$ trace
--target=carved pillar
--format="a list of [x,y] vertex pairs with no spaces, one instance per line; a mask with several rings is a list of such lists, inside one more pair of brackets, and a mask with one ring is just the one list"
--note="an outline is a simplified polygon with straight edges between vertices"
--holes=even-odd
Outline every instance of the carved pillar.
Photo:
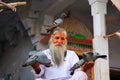
[[108,40],[103,37],[106,33],[106,28],[105,17],[106,11],[107,7],[106,9],[106,3],[109,1],[107,0],[88,0],[90,5],[91,5],[91,13],[93,17],[93,26],[94,32],[93,47],[93,51],[96,52],[100,53],[102,55],[107,55],[107,59],[98,59],[95,61],[94,72],[94,77],[95,79],[93,80],[110,80],[109,77],[110,79],[109,74],[109,61],[108,46]]

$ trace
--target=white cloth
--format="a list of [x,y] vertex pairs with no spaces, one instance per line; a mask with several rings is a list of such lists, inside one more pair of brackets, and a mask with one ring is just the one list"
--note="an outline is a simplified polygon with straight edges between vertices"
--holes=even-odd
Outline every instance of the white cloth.
[[37,74],[33,73],[36,75],[36,79],[34,80],[87,80],[87,76],[85,72],[81,71],[80,70],[80,69],[75,70],[73,75],[70,75],[71,72],[69,71],[72,66],[77,62],[79,61],[79,59],[75,52],[70,50],[67,50],[67,53],[64,61],[62,65],[58,67],[53,64],[55,63],[53,63],[51,58],[50,51],[48,48],[47,50],[42,51],[47,55],[45,56],[49,57],[47,58],[51,60],[53,66],[49,67],[45,67],[44,65],[40,65],[41,70],[40,74]]

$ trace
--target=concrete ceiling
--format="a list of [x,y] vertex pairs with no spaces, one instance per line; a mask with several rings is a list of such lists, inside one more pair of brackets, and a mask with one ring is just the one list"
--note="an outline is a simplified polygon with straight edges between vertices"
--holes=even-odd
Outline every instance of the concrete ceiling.
[[[33,13],[37,12],[35,13],[39,13],[36,15],[39,15],[39,18],[43,17],[43,15],[47,15],[55,17],[59,16],[62,12],[70,11],[71,16],[85,23],[92,33],[93,29],[93,20],[91,14],[91,6],[89,4],[88,0],[31,0],[31,7],[30,16],[34,17],[32,16],[34,16]],[[111,26],[111,24],[119,20],[120,14],[118,10],[116,8],[111,2],[112,1],[108,1],[107,5],[107,9],[106,20],[107,26]],[[116,32],[116,29],[115,30]]]

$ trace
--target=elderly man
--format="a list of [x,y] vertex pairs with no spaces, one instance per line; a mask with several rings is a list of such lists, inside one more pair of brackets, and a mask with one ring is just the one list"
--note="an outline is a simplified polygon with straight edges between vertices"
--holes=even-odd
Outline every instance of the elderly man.
[[75,63],[79,61],[79,59],[75,52],[70,50],[67,50],[67,33],[64,29],[60,28],[56,28],[53,32],[49,41],[49,49],[47,49],[43,51],[46,55],[48,58],[49,59],[51,60],[52,64],[52,66],[48,67],[45,66],[41,64],[36,63],[32,65],[32,67],[34,71],[35,77],[36,75],[36,80],[87,80],[87,76],[85,72],[83,72],[80,68],[75,70],[73,73],[74,74],[70,74],[72,73],[70,70],[70,69]]

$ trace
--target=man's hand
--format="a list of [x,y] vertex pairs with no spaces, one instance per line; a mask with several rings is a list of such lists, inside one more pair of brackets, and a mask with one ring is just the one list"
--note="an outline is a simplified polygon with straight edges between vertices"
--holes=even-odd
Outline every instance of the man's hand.
[[8,4],[4,2],[0,1],[0,4],[2,4],[2,6],[5,6],[11,9],[11,10],[16,12],[16,6]]
[[39,74],[41,70],[40,68],[40,64],[37,62],[34,63],[30,66],[35,70],[36,74]]
[[86,61],[88,62],[84,62],[86,63],[84,64],[80,67],[82,71],[86,72],[87,70],[91,69],[94,65],[94,61]]

